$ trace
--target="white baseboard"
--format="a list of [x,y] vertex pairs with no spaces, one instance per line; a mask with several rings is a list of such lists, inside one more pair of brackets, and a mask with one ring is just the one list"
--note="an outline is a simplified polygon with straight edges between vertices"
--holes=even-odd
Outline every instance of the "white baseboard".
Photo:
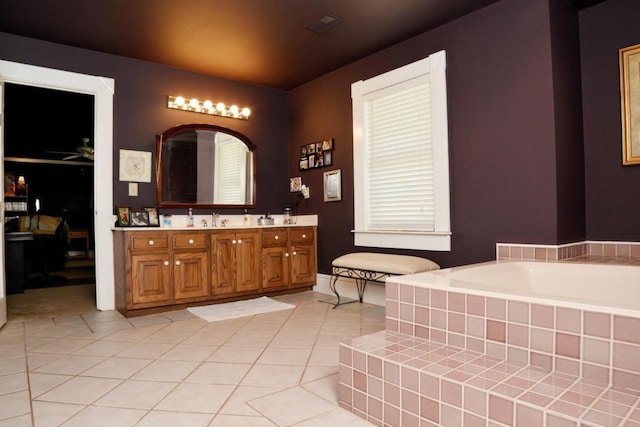
[[[385,306],[385,285],[373,282],[368,282],[364,293],[363,302],[381,306]],[[350,279],[339,277],[336,284],[336,288],[341,298],[344,297],[358,300],[358,294],[356,284],[354,279]],[[313,288],[314,291],[335,297],[335,295],[330,288],[330,283],[331,275],[321,274],[317,274],[317,284]]]

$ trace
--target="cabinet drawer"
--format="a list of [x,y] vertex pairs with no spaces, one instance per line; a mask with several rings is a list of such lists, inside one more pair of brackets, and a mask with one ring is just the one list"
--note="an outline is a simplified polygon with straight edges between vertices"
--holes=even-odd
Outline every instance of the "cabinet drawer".
[[168,234],[143,234],[135,233],[131,238],[131,247],[133,251],[146,250],[168,250]]
[[173,237],[173,248],[176,249],[191,249],[189,248],[206,249],[206,234],[202,233],[196,234],[186,234],[175,234]]
[[315,233],[313,228],[298,228],[294,227],[290,229],[291,243],[313,243],[314,241]]
[[269,230],[262,230],[262,245],[266,247],[267,246],[286,246],[288,243],[288,234],[286,229],[273,229]]

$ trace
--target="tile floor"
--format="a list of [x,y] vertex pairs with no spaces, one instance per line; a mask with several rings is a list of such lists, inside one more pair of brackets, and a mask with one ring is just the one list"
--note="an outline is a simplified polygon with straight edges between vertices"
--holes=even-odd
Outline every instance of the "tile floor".
[[99,426],[331,426],[335,425],[366,426],[370,424],[338,406],[338,342],[384,329],[384,307],[358,303],[341,306],[334,310],[331,305],[317,301],[325,296],[312,291],[275,298],[297,306],[292,309],[237,319],[208,323],[184,310],[128,319],[113,311],[9,322],[0,331],[0,427]]

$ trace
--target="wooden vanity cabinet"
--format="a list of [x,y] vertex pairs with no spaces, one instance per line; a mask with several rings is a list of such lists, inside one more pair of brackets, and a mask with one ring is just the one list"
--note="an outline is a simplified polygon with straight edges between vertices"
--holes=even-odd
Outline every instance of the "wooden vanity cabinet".
[[172,232],[172,257],[174,300],[179,302],[196,300],[209,297],[210,293],[209,281],[208,264],[207,235],[203,233],[185,232]]
[[262,285],[263,289],[295,288],[315,285],[317,271],[316,250],[315,229],[311,227],[292,227],[279,229],[265,229],[262,233],[262,268],[263,278]]
[[315,285],[317,269],[316,252],[316,235],[314,226],[281,227],[182,230],[160,229],[119,229],[114,232],[115,250],[116,308],[126,316],[144,314],[193,305],[236,300],[264,295],[284,293]]
[[270,229],[266,229],[262,231],[262,288],[269,289],[288,288],[289,284],[290,270],[289,257],[289,231],[285,228],[274,228]]
[[291,277],[291,287],[311,286],[316,284],[317,268],[316,243],[316,238],[315,229],[311,227],[298,227],[290,229]]
[[126,291],[127,295],[127,309],[142,308],[170,304],[173,298],[173,291],[171,285],[171,264],[169,258],[169,234],[163,233],[141,232],[127,235],[125,239],[125,245],[129,248],[130,256],[126,257],[127,271],[131,273],[127,281]]
[[227,296],[239,293],[256,291],[260,289],[260,235],[258,231],[245,231],[241,232],[217,232],[211,234],[211,271],[213,296]]

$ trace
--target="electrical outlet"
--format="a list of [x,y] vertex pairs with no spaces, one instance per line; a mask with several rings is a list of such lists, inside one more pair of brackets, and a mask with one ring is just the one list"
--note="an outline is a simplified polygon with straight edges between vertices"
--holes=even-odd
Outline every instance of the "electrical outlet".
[[131,182],[130,184],[129,182],[129,196],[133,196],[134,197],[138,196],[138,183]]

